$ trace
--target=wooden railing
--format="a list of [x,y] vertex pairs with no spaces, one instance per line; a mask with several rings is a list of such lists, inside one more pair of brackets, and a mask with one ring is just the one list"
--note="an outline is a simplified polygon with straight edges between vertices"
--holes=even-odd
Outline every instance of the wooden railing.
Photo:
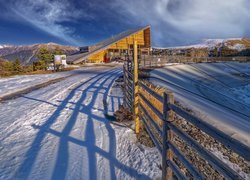
[[[187,158],[173,142],[173,136],[177,136],[180,138],[194,150],[216,170],[227,179],[243,179],[240,175],[217,157],[206,149],[199,143],[174,123],[173,113],[183,118],[188,122],[192,124],[199,129],[245,159],[246,161],[250,161],[250,148],[207,123],[203,120],[189,113],[174,103],[174,98],[171,92],[165,91],[162,96],[149,87],[149,83],[145,84],[143,82],[139,82],[140,91],[139,92],[140,99],[139,108],[140,120],[142,120],[144,126],[156,146],[162,155],[162,165],[163,169],[162,176],[163,178],[172,179],[172,171],[180,179],[186,179],[185,175],[180,170],[173,160],[173,153],[179,161],[181,161],[193,177],[195,179],[204,179],[202,173],[198,171],[194,165],[190,163]],[[160,103],[155,106],[155,104],[151,102],[153,97],[156,100]],[[151,101],[149,101],[145,94],[150,95],[151,97]],[[161,124],[157,123],[156,118],[162,120]],[[153,112],[155,116],[150,115],[149,111]],[[159,106],[164,108],[159,111]]]
[[[165,90],[160,93],[156,91],[150,83],[146,83],[138,80],[138,64],[137,55],[135,55],[131,58],[127,57],[123,67],[124,75],[124,106],[133,112],[135,123],[135,132],[139,134],[140,128],[140,122],[142,122],[143,126],[146,130],[162,156],[162,179],[172,179],[174,174],[179,179],[187,179],[186,175],[182,172],[180,168],[173,159],[175,157],[182,163],[194,179],[205,179],[202,173],[189,160],[185,154],[173,141],[174,137],[178,137],[185,143],[203,159],[212,166],[212,168],[216,170],[227,179],[243,179],[238,172],[234,170],[205,148],[196,140],[175,124],[174,114],[183,118],[187,122],[192,124],[196,128],[202,131],[232,151],[236,153],[246,161],[250,161],[250,148],[235,139],[232,138],[223,132],[214,127],[205,121],[193,115],[174,103],[174,95],[169,91]],[[134,47],[136,50],[136,42]]]
[[151,55],[143,55],[139,56],[139,63],[141,67],[150,67],[161,66],[168,63],[191,63],[210,62],[227,62],[232,61],[245,62],[250,61],[250,56],[243,56],[225,57],[191,57],[176,55],[171,56]]
[[123,103],[126,108],[128,108],[132,113],[133,109],[133,104],[134,94],[133,96],[134,86],[132,68],[132,63],[128,60],[124,63],[123,68],[123,74],[124,88],[123,93],[124,91],[124,103]]

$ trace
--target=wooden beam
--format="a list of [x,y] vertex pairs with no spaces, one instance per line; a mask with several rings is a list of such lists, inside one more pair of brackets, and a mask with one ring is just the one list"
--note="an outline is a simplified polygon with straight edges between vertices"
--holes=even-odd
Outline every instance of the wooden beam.
[[140,130],[139,112],[139,106],[138,108],[139,102],[139,96],[138,91],[139,93],[138,78],[138,50],[137,41],[134,41],[134,49],[133,47],[134,51],[133,62],[134,67],[133,71],[134,71],[133,75],[134,75],[133,79],[134,87],[134,101],[133,112],[135,124],[135,133],[138,134]]

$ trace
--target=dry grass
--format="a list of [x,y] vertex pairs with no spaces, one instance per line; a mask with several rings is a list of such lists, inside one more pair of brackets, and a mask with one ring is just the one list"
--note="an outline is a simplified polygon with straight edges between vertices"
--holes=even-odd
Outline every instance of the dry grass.
[[[143,95],[143,96],[147,98],[147,100],[151,102],[153,106],[157,108],[162,114],[163,110],[163,104],[158,100],[151,94],[147,92],[147,91],[140,87],[139,89],[139,93]],[[152,119],[154,119],[157,124],[161,127],[162,127],[162,121],[143,100],[144,99],[140,98],[139,101],[141,105],[145,108]],[[157,93],[162,96],[165,90],[164,88],[159,88],[161,87],[154,86],[151,84],[145,81],[143,83],[148,87],[149,87]]]
[[[0,75],[0,77],[9,77],[17,75],[34,75],[47,74],[51,74],[55,73],[54,71],[50,70],[35,70],[37,71],[23,72],[16,72],[18,73],[12,72],[2,72],[1,70]],[[69,67],[64,69],[63,69],[58,72],[70,71],[78,68],[74,67]]]

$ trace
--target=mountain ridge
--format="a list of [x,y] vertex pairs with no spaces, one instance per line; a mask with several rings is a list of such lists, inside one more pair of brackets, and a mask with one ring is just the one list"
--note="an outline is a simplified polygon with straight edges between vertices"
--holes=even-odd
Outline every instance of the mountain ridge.
[[248,47],[250,47],[250,38],[227,38],[225,39],[203,39],[201,43],[194,44],[181,46],[171,47],[153,47],[156,49],[180,49],[197,48],[213,48],[221,46],[223,44],[228,47],[234,49],[234,46],[238,44],[242,44],[243,45],[247,48]]
[[168,56],[179,55],[191,57],[216,57],[220,56],[224,57],[231,56],[250,56],[250,38],[231,38],[227,39],[206,39],[204,40],[200,43],[191,45],[174,47],[164,47],[166,48],[154,47],[151,52],[155,55],[166,55]]
[[73,54],[79,51],[79,48],[74,46],[70,46],[57,44],[52,42],[48,42],[50,43],[44,43],[38,44],[40,43],[28,45],[12,45],[6,44],[0,45],[0,58],[11,61],[15,61],[13,60],[18,59],[20,60],[22,64],[30,64],[38,60],[36,56],[38,53],[40,48],[46,48],[51,51],[55,50],[57,49],[61,51],[65,54],[68,55]]

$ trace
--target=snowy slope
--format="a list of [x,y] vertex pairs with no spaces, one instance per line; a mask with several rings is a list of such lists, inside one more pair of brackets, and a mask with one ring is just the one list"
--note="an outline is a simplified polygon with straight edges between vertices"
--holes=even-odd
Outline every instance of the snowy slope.
[[[230,49],[236,50],[240,51],[246,49],[245,45],[242,38],[230,38],[226,39],[205,39],[201,41],[203,42],[196,44],[184,46],[172,47],[165,48],[157,47],[154,48],[158,49],[184,49],[195,48],[199,49],[204,48],[212,49],[216,47],[221,47],[223,45],[229,48]],[[248,39],[247,39],[248,41],[250,40]],[[249,43],[246,44],[249,45]]]
[[158,69],[151,72],[151,77],[157,77],[158,79],[151,78],[153,82],[162,86],[167,87],[174,92],[175,99],[181,103],[184,106],[192,110],[195,114],[219,129],[249,146],[250,146],[249,132],[250,126],[250,111],[249,94],[247,90],[249,88],[250,80],[250,63],[203,63],[199,64],[191,64],[167,66],[162,69]]
[[[20,91],[37,85],[43,83],[60,78],[78,75],[81,71],[90,69],[94,66],[91,66],[87,67],[83,67],[79,69],[76,69],[71,71],[59,72],[51,74],[47,74],[29,75],[18,75],[11,77],[4,78],[0,78],[0,98],[7,95],[15,93]],[[96,67],[97,69],[101,67]]]
[[10,45],[0,45],[0,49],[8,47],[13,47]]
[[44,88],[34,91],[19,98],[5,102],[0,104],[0,178],[5,180],[12,179],[98,179],[149,179],[154,178],[160,175],[159,165],[160,161],[159,156],[156,150],[143,147],[135,144],[135,136],[133,132],[127,128],[113,125],[106,119],[103,104],[103,99],[107,99],[109,103],[108,109],[110,113],[114,112],[122,101],[122,97],[120,93],[114,94],[109,91],[114,81],[121,73],[121,68],[89,68],[91,69],[79,71],[76,75]]
[[75,72],[73,71],[67,71],[69,72],[64,72],[52,74],[31,75],[20,75],[7,78],[0,78],[0,97],[13,93],[41,83],[47,82],[47,81],[62,77],[65,77]]

